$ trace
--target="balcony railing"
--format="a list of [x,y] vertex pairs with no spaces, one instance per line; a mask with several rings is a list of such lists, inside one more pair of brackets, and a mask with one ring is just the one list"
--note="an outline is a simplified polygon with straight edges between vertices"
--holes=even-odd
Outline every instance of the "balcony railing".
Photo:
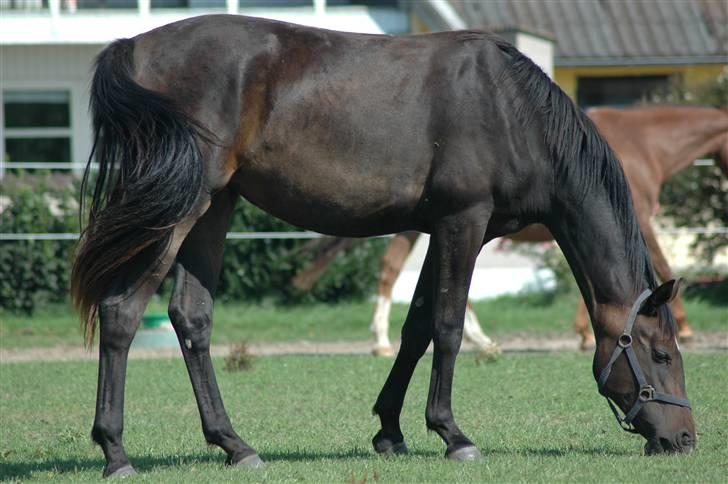
[[174,9],[219,9],[236,10],[240,8],[271,8],[310,7],[317,9],[325,9],[327,5],[332,6],[351,6],[386,7],[395,8],[398,4],[397,0],[0,0],[0,10],[6,12],[34,12],[46,10],[55,13],[72,13],[85,10],[125,10]]

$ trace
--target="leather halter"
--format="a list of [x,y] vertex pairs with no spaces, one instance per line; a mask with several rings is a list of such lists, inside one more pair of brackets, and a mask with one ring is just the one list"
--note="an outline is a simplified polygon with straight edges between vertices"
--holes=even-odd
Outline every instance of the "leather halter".
[[[684,407],[691,409],[689,400],[681,398],[665,393],[657,392],[653,386],[647,383],[636,356],[632,347],[632,330],[638,313],[643,303],[650,296],[651,292],[648,288],[641,294],[634,303],[628,316],[623,334],[619,337],[617,345],[609,361],[600,374],[598,380],[599,393],[605,397],[618,423],[623,430],[633,433],[638,433],[632,422],[642,408],[645,403],[652,401]],[[632,407],[622,418],[616,406],[604,391],[605,384],[611,372],[613,365],[623,351],[639,387],[638,396]]]

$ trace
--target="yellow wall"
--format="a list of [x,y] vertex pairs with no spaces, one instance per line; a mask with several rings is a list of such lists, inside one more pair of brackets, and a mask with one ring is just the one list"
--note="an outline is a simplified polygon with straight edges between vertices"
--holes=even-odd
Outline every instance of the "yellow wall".
[[702,65],[656,66],[618,66],[596,67],[555,67],[554,80],[572,99],[576,99],[578,77],[618,77],[662,75],[680,76],[689,88],[715,78],[719,75],[725,66],[724,64],[707,64]]

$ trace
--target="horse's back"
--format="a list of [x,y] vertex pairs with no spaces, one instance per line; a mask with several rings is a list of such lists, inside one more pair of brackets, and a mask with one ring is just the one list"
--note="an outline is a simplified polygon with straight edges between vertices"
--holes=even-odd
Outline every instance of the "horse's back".
[[220,162],[234,167],[233,182],[243,196],[271,213],[303,227],[341,235],[361,235],[427,228],[429,213],[434,205],[441,211],[458,211],[489,197],[495,185],[499,191],[519,191],[529,178],[527,164],[517,166],[518,176],[507,176],[503,160],[527,159],[541,138],[533,133],[533,143],[513,142],[514,136],[523,136],[514,120],[502,119],[508,115],[508,101],[501,94],[498,80],[507,62],[486,33],[458,32],[400,37],[343,33],[260,19],[221,15],[193,18],[155,30],[136,38],[135,63],[138,69],[138,82],[174,98],[192,116],[217,135],[230,149]]

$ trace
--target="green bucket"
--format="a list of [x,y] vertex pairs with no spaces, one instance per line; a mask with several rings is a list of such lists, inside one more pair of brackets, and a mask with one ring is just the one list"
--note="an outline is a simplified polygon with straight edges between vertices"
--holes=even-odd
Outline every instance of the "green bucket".
[[152,313],[143,316],[141,328],[136,334],[132,344],[132,348],[165,348],[178,347],[178,341],[168,316],[162,313]]
[[151,313],[143,316],[142,323],[144,329],[161,329],[165,325],[171,325],[171,322],[167,314],[159,313]]

